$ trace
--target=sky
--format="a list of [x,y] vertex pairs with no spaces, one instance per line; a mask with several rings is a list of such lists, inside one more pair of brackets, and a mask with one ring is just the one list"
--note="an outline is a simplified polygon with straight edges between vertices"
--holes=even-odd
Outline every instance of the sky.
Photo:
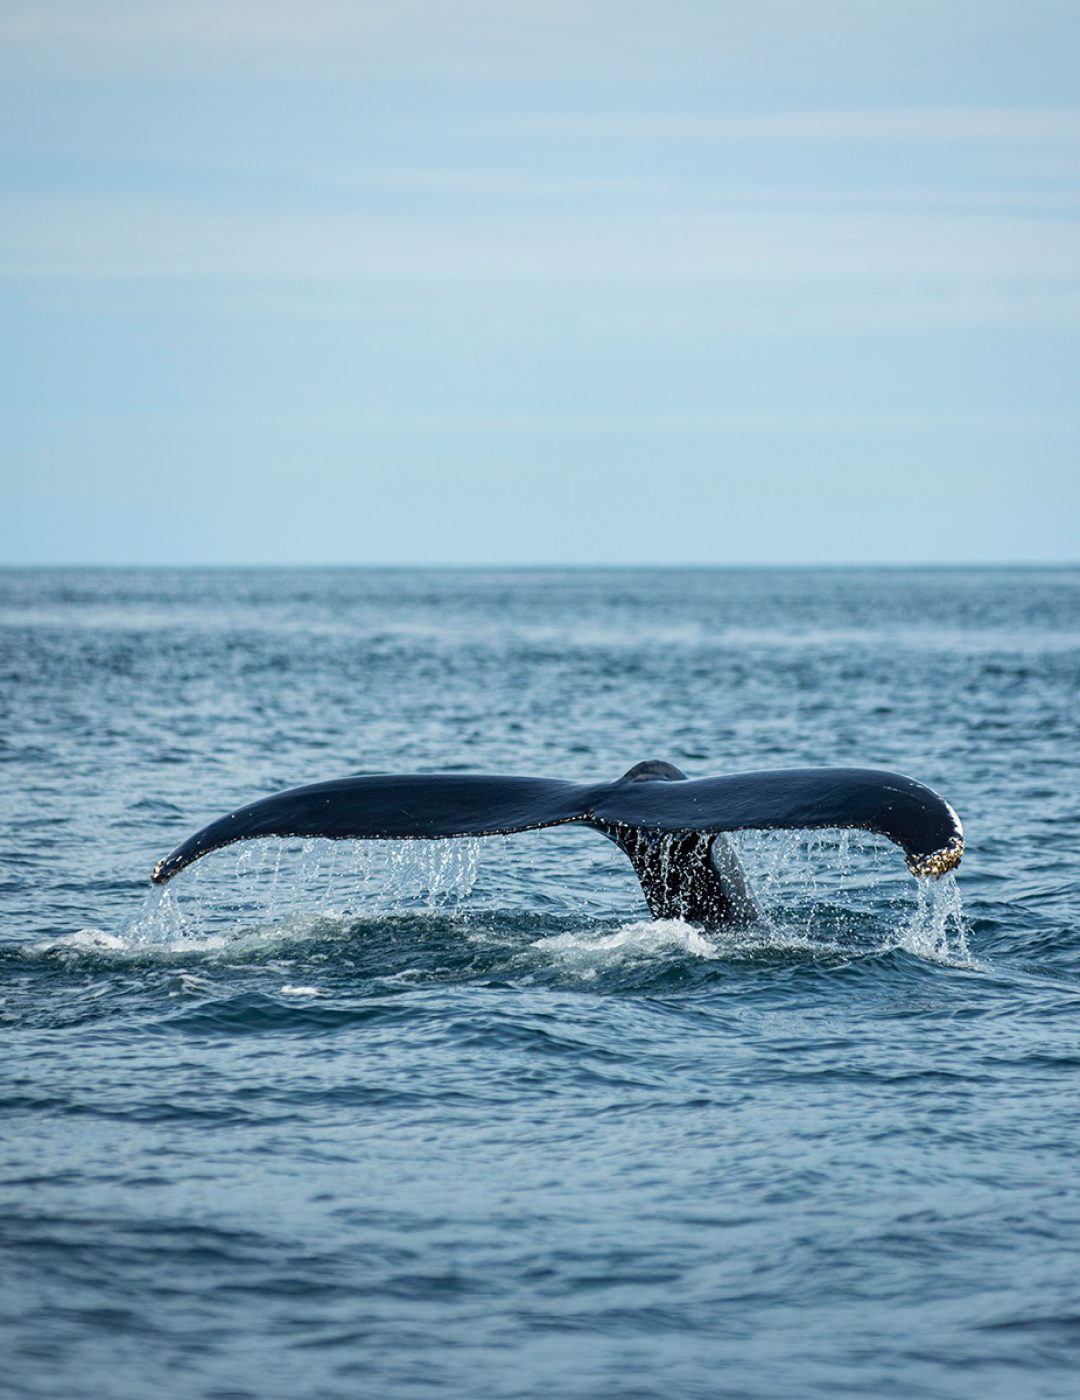
[[1064,562],[1080,559],[1080,4],[1066,0],[326,0],[0,0],[0,564],[707,564]]

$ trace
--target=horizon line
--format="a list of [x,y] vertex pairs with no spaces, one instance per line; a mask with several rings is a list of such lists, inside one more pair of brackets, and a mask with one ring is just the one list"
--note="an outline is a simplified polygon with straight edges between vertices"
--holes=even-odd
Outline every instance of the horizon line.
[[960,570],[973,569],[1020,570],[1055,570],[1080,568],[1080,558],[1056,560],[994,560],[866,561],[753,561],[731,562],[703,561],[599,561],[522,561],[330,562],[303,561],[273,562],[188,561],[184,562],[67,562],[0,561],[0,570],[12,572],[41,570],[193,571],[206,570],[233,571],[419,571],[587,571],[680,570],[688,571],[753,570]]

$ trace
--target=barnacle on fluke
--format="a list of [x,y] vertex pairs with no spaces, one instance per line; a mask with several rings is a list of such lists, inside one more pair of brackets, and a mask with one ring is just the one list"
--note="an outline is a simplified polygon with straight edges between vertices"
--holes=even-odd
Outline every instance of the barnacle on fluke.
[[907,865],[912,874],[917,877],[939,877],[956,868],[960,863],[964,850],[963,836],[958,834],[952,838],[945,847],[926,856],[907,856]]
[[708,926],[748,920],[758,912],[735,850],[723,833],[752,829],[856,828],[883,835],[903,848],[909,869],[916,877],[939,876],[958,866],[964,849],[962,827],[953,807],[924,784],[888,771],[841,768],[774,770],[692,780],[665,761],[639,762],[615,782],[576,784],[561,779],[474,774],[363,775],[307,785],[260,799],[207,825],[155,866],[151,879],[162,885],[203,854],[245,840],[266,837],[397,840],[472,837],[579,823],[594,827],[620,847],[631,860],[654,918],[681,918]]

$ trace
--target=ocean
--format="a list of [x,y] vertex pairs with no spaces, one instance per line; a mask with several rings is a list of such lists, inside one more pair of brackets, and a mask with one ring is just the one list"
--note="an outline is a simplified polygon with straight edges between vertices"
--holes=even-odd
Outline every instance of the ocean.
[[[7,570],[0,573],[0,1390],[7,1397],[256,1400],[784,1397],[1073,1397],[1080,1386],[1080,569],[1035,570]],[[677,921],[652,922],[626,858],[595,832],[570,827],[480,840],[399,843],[253,842],[209,855],[161,890],[148,882],[153,863],[208,820],[276,789],[357,772],[500,772],[611,780],[642,759],[665,759],[692,775],[827,764],[893,768],[935,787],[964,819],[968,852],[954,877],[915,883],[888,842],[851,833],[748,833],[736,838],[763,914],[754,926],[709,933]]]

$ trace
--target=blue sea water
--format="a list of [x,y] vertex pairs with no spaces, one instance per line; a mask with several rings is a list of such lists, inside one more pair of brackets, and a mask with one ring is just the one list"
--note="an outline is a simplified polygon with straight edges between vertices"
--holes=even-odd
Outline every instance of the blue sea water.
[[[18,1398],[471,1397],[1060,1397],[1080,1395],[1080,570],[1035,571],[9,571],[0,573],[0,1391]],[[916,885],[891,845],[849,834],[748,834],[739,841],[765,915],[753,928],[708,934],[679,922],[651,923],[629,865],[597,834],[569,829],[440,844],[254,842],[209,856],[160,892],[148,884],[152,864],[206,820],[278,788],[357,771],[504,771],[600,780],[648,757],[670,760],[694,776],[751,768],[843,764],[898,768],[941,790],[963,817],[969,848],[956,878]]]

